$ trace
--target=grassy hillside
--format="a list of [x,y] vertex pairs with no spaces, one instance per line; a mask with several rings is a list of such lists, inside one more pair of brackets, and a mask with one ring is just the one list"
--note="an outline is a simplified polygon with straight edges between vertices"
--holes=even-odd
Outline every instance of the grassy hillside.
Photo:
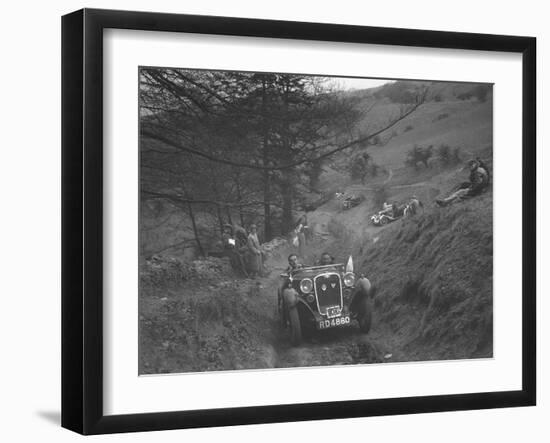
[[461,147],[465,153],[474,154],[480,148],[487,145],[492,145],[492,103],[488,102],[482,103],[466,101],[458,102],[430,102],[423,105],[414,113],[405,120],[401,122],[393,129],[394,135],[385,146],[370,147],[370,152],[377,163],[391,167],[402,167],[404,162],[406,149],[410,149],[414,144],[429,145],[438,145],[444,143],[454,147]]
[[260,288],[256,281],[237,279],[226,260],[211,258],[190,263],[171,259],[161,259],[157,262],[149,262],[142,265],[140,274],[139,321],[139,374],[209,371],[233,369],[274,367],[274,349],[267,344],[272,341],[271,332],[275,325],[273,300],[258,295]]
[[358,242],[358,236],[346,237],[345,233],[333,246],[330,252],[343,257],[347,254],[352,253],[359,268],[377,287],[375,331],[381,335],[395,341],[395,349],[400,349],[403,355],[396,355],[394,360],[423,360],[488,357],[492,357],[492,274],[493,270],[492,235],[492,191],[480,197],[444,208],[430,207],[422,214],[410,219],[400,221],[378,230],[363,233],[363,239]]

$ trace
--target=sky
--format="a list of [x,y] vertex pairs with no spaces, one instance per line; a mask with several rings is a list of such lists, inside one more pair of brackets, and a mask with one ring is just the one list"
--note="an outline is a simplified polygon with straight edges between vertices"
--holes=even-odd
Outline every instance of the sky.
[[339,77],[334,79],[341,87],[343,89],[349,90],[352,89],[365,89],[379,86],[389,82],[393,82],[395,80],[383,79],[354,78]]

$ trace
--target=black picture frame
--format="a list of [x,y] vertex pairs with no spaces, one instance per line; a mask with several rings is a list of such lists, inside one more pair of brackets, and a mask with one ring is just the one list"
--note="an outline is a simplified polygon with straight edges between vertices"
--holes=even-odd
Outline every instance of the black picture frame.
[[[536,38],[526,37],[371,27],[173,14],[83,9],[64,16],[62,22],[62,426],[82,434],[96,434],[295,421],[523,406],[536,405],[536,105]],[[103,149],[102,145],[103,129],[103,31],[108,28],[307,40],[510,52],[522,54],[523,77],[522,118],[523,197],[522,342],[522,389],[515,391],[495,392],[282,405],[105,416],[103,410],[103,301],[102,296],[103,274]]]

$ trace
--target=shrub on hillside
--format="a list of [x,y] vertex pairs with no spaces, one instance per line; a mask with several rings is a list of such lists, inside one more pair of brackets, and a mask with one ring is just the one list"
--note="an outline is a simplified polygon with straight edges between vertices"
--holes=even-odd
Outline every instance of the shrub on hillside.
[[459,147],[451,148],[451,146],[445,144],[441,144],[437,149],[437,156],[440,160],[442,165],[445,167],[453,166],[461,162],[460,149]]
[[387,201],[389,197],[388,189],[385,185],[381,185],[376,188],[375,189],[373,195],[373,202],[375,206],[375,207],[380,208]]
[[372,177],[377,177],[381,169],[382,171],[382,168],[377,164],[373,162],[370,165],[368,174],[369,173]]
[[378,145],[382,144],[382,140],[380,136],[381,135],[376,135],[376,136],[372,138],[371,143],[374,145]]
[[348,167],[350,177],[353,181],[360,180],[362,184],[365,184],[365,181],[368,176],[375,177],[377,176],[381,169],[381,167],[373,161],[372,157],[366,152],[355,156],[351,160]]
[[469,92],[465,92],[457,95],[457,98],[460,100],[464,100],[462,101],[468,100],[472,98],[473,94]]
[[405,165],[417,169],[419,164],[423,164],[427,169],[429,166],[429,160],[433,155],[433,144],[427,147],[423,147],[415,144],[406,154]]
[[396,81],[397,82],[385,84],[374,93],[376,98],[381,99],[385,97],[395,103],[415,103],[418,93],[418,92],[415,88],[411,88],[410,82]]
[[193,267],[192,263],[171,257],[165,257],[157,255],[153,255],[140,266],[139,278],[141,284],[156,286],[157,287],[172,283],[177,284],[190,279],[193,275]]
[[432,121],[436,122],[434,121],[439,121],[445,119],[449,117],[449,114],[447,113],[443,113],[441,114],[440,114]]
[[485,84],[479,84],[473,89],[472,94],[473,96],[477,98],[478,101],[482,103],[486,101],[489,93],[491,89],[491,85]]
[[407,125],[404,130],[403,132],[407,132],[412,130],[415,128],[411,125]]
[[228,258],[207,257],[190,262],[172,257],[155,255],[146,260],[140,265],[139,276],[141,284],[156,287],[163,287],[169,285],[178,285],[191,279],[196,279],[202,281],[212,281],[219,280],[221,276],[232,276],[233,274]]

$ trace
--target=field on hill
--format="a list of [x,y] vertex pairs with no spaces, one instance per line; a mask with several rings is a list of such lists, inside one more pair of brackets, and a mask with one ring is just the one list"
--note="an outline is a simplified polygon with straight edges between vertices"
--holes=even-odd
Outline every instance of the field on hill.
[[405,121],[400,123],[395,130],[398,134],[390,139],[385,146],[379,146],[372,148],[372,155],[375,161],[388,167],[398,168],[403,166],[404,156],[403,150],[411,147],[415,144],[437,146],[443,144],[461,148],[465,155],[473,155],[486,146],[492,146],[492,102],[481,103],[469,101],[457,101],[455,102],[427,103]]

